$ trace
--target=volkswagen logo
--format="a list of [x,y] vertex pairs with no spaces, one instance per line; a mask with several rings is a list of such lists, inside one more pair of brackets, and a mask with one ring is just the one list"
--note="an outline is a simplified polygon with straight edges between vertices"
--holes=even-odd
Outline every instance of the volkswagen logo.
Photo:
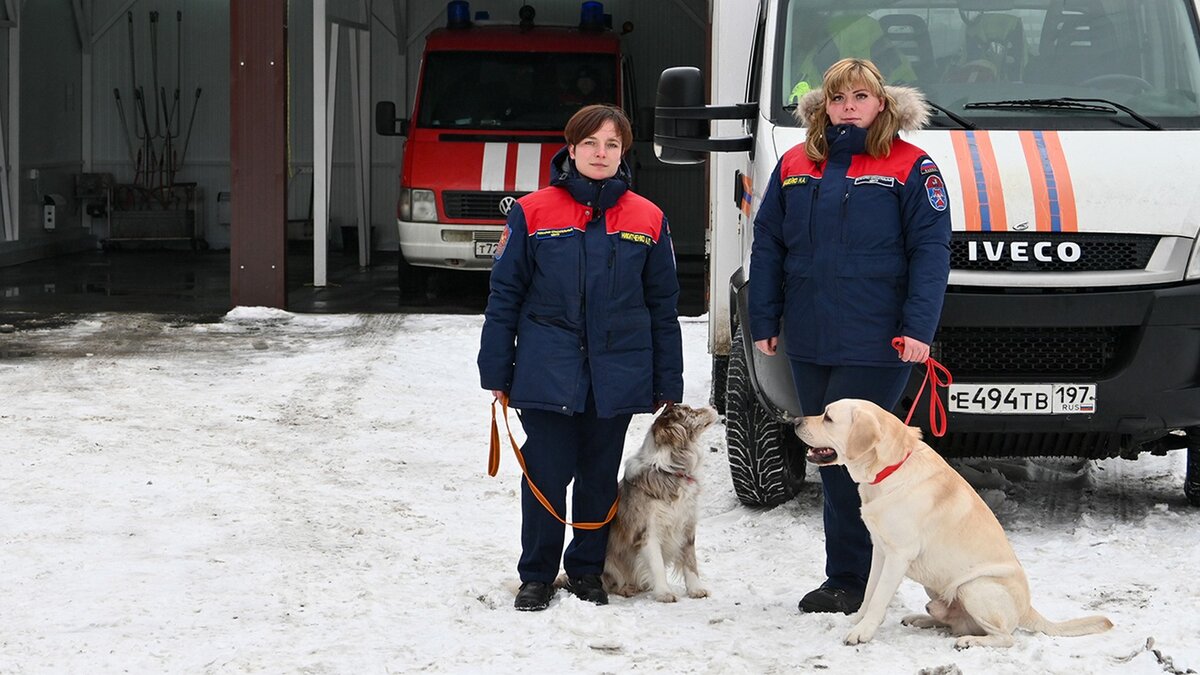
[[507,216],[516,202],[515,198],[511,196],[505,196],[498,202],[498,209],[502,215]]

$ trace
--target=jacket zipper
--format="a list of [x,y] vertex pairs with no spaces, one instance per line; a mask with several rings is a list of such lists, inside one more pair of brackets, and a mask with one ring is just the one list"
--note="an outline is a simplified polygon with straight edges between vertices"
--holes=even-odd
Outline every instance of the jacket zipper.
[[839,227],[841,235],[841,239],[842,243],[846,243],[848,238],[847,229],[848,231],[847,220],[848,202],[850,198],[850,190],[848,187],[841,201],[841,204],[839,220]]
[[813,188],[810,200],[810,207],[808,228],[809,238],[809,242],[810,247],[815,244],[815,232],[816,224],[814,219],[817,202],[819,197],[820,183],[816,183]]
[[[616,240],[610,242],[611,246],[609,255],[608,266],[608,273],[611,281],[610,286],[610,294],[609,298],[610,302],[616,294],[617,286],[617,278],[615,261],[617,252],[616,247]],[[612,331],[610,326],[606,332],[606,350],[611,348],[611,343]]]

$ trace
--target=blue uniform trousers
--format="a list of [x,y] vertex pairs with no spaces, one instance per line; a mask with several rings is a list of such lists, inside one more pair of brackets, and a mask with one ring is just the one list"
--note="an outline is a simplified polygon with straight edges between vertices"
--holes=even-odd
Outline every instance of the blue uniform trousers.
[[[827,586],[852,590],[864,590],[869,575],[872,549],[869,534],[861,517],[861,503],[856,484],[850,477],[845,467],[839,465],[819,468],[823,488]],[[829,403],[844,398],[855,398],[871,401],[890,411],[895,407],[909,378],[912,367],[824,366],[790,360],[799,400],[804,415],[818,415]]]
[[[522,449],[530,478],[559,514],[573,522],[600,522],[605,518],[617,495],[617,475],[622,456],[625,434],[632,416],[628,414],[598,419],[593,399],[589,394],[585,412],[573,415],[530,409],[521,412],[521,420],[527,439]],[[522,553],[517,567],[521,581],[553,582],[557,576],[561,556],[564,569],[570,577],[603,572],[610,525],[594,530],[574,530],[573,539],[563,555],[564,525],[545,509],[522,477]],[[566,512],[566,489],[573,478],[574,483],[571,513]]]

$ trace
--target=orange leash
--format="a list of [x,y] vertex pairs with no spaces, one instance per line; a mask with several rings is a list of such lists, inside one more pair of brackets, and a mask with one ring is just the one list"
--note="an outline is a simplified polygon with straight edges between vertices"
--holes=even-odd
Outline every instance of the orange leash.
[[[941,363],[930,357],[924,362],[926,367],[926,374],[905,420],[905,425],[909,424],[927,384],[932,383],[930,398],[930,429],[934,436],[941,437],[946,433],[947,425],[947,413],[943,402],[937,392],[937,387],[948,388],[952,383],[952,376],[949,370]],[[903,355],[904,341],[900,336],[892,339],[892,346]]]
[[493,400],[491,407],[492,416],[490,436],[490,446],[488,464],[488,475],[494,477],[497,473],[500,462],[500,440],[496,412],[496,403],[500,404],[504,421],[510,442],[525,479],[531,491],[546,510],[563,524],[577,529],[588,530],[597,530],[608,524],[615,516],[618,510],[619,496],[613,503],[606,517],[603,522],[579,523],[570,523],[558,514],[548,500],[537,487],[529,476],[524,458],[519,446],[514,437],[508,419],[508,401],[507,396],[501,396]]

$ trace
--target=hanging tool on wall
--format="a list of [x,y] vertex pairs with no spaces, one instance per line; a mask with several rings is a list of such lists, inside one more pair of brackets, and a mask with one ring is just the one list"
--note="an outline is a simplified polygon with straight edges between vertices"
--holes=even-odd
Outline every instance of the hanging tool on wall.
[[[174,83],[160,80],[160,65],[159,38],[160,12],[149,11],[148,48],[141,53],[149,58],[149,83],[140,83],[137,59],[138,49],[133,11],[128,11],[127,20],[131,96],[122,98],[119,89],[113,89],[126,146],[133,166],[133,184],[144,198],[156,197],[165,207],[172,198],[176,178],[183,165],[202,89],[196,88],[187,128],[183,128],[184,103],[181,99],[183,49],[182,11],[176,11],[176,46]],[[132,106],[127,116],[124,103],[132,100]]]
[[114,88],[113,91],[118,111],[122,134],[125,140],[129,155],[130,160],[136,168],[138,161],[138,156],[133,144],[132,137],[130,133],[126,116],[118,88]]

